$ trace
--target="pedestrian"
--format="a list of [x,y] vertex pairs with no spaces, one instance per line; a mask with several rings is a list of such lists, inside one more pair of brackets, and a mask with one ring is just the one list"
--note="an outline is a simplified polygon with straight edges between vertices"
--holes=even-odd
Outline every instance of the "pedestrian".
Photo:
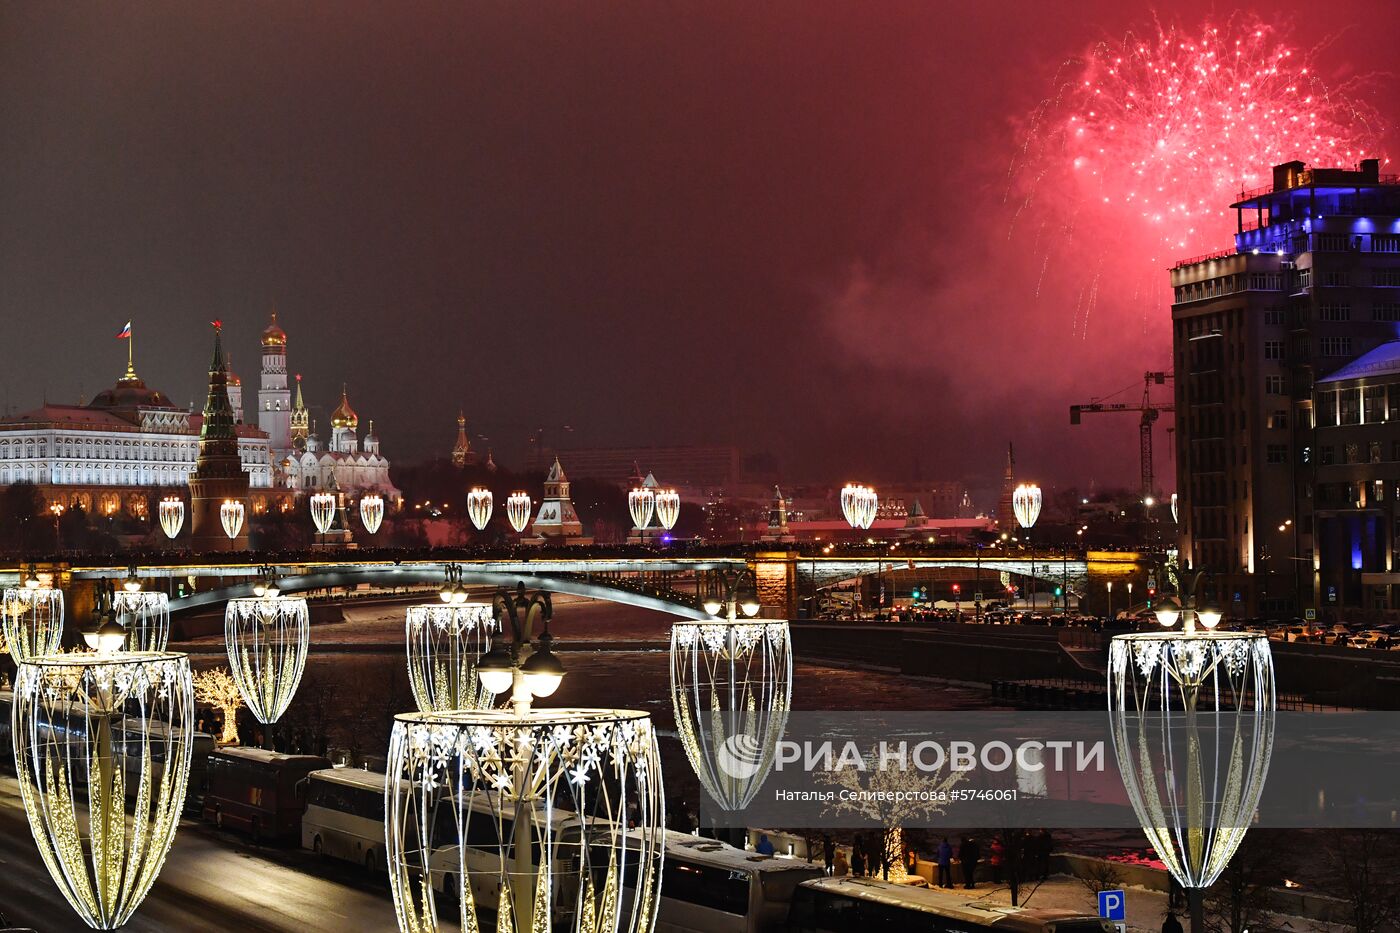
[[1184,933],[1182,925],[1177,918],[1174,912],[1169,910],[1161,928],[1162,933]]
[[775,855],[775,847],[766,834],[761,834],[755,848],[758,854],[762,855],[771,856]]
[[1184,899],[1184,888],[1177,880],[1175,876],[1169,873],[1169,902],[1168,904],[1169,912],[1182,906]]
[[990,862],[993,884],[1001,885],[1002,868],[1004,853],[1004,846],[999,836],[994,836],[990,845]]
[[825,873],[829,876],[833,874],[833,868],[835,853],[835,844],[830,834],[823,834],[822,847],[823,859],[825,867]]
[[973,836],[967,835],[963,837],[959,851],[959,858],[962,868],[965,889],[974,889],[976,885],[975,875],[980,853],[977,841]]
[[861,841],[858,838],[852,848],[851,861],[851,874],[855,877],[863,877],[866,872],[865,858]]
[[953,888],[951,865],[953,850],[948,838],[944,836],[937,850],[936,858],[938,866],[938,887]]
[[832,870],[833,877],[844,877],[850,873],[850,867],[844,850],[838,848],[835,853]]
[[865,859],[867,876],[876,877],[880,875],[883,864],[883,854],[880,850],[881,835],[877,834],[867,838],[866,843]]

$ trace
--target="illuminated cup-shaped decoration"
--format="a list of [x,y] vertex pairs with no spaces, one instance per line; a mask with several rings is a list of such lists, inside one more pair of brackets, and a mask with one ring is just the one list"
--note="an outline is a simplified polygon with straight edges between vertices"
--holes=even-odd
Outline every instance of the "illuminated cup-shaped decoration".
[[656,921],[664,845],[664,799],[657,741],[648,713],[610,709],[540,709],[518,716],[512,711],[489,710],[398,714],[390,740],[386,787],[386,859],[399,930],[407,933],[437,931],[439,899],[452,905],[450,921],[462,930],[525,930],[558,933],[650,933]]
[[522,533],[528,524],[532,513],[532,499],[525,491],[515,491],[508,497],[506,505],[508,520],[513,530],[517,533]]
[[306,601],[302,597],[234,598],[228,602],[225,615],[226,646],[232,675],[249,709],[262,724],[275,723],[285,711],[296,691],[303,673],[309,642],[309,616]]
[[695,773],[711,798],[725,811],[741,811],[756,797],[773,765],[776,750],[785,730],[791,699],[792,657],[788,622],[779,620],[680,621],[673,625],[670,658],[673,711],[679,737]]
[[872,526],[878,512],[878,496],[873,488],[858,484],[847,484],[841,491],[841,505],[844,517],[853,529],[867,530]]
[[478,679],[476,665],[480,657],[490,650],[491,634],[496,625],[492,605],[487,603],[450,604],[428,604],[408,607],[406,615],[407,660],[410,685],[419,710],[423,712],[488,708],[493,705],[494,695],[483,688]]
[[3,631],[10,655],[17,663],[37,657],[56,653],[60,648],[64,619],[64,598],[61,590],[47,587],[29,588],[7,588],[3,595]]
[[1019,525],[1026,529],[1032,528],[1036,522],[1041,511],[1042,503],[1042,492],[1039,486],[1035,484],[1020,484],[1014,489],[1012,499],[1013,511]]
[[359,506],[361,521],[368,534],[375,534],[381,526],[384,513],[384,502],[381,496],[374,494],[362,496]]
[[1170,508],[1173,521],[1175,523],[1179,523],[1179,501],[1178,494],[1173,492],[1170,497]]
[[15,762],[20,794],[41,858],[65,899],[91,928],[109,930],[123,926],[147,896],[170,849],[185,802],[194,733],[195,703],[188,655],[144,652],[104,655],[82,654],[44,657],[22,663],[16,676],[13,719]]
[[1114,636],[1109,647],[1108,686],[1112,738],[1125,789],[1150,844],[1173,877],[1185,888],[1206,888],[1214,883],[1239,846],[1254,819],[1271,758],[1276,706],[1275,679],[1268,636],[1248,632],[1157,631]]
[[650,523],[654,513],[655,503],[655,497],[653,491],[645,486],[631,489],[628,496],[629,511],[636,528],[645,529]]
[[182,498],[171,496],[161,500],[158,507],[159,520],[163,531],[170,540],[176,538],[182,529],[185,519],[185,506]]
[[220,507],[220,517],[222,526],[225,533],[230,539],[236,539],[241,531],[244,523],[245,513],[245,507],[241,501],[233,500],[225,500]]
[[483,530],[489,522],[493,512],[493,496],[491,490],[480,487],[473,487],[467,494],[466,501],[469,517],[475,527],[478,531]]
[[309,497],[309,507],[313,522],[318,532],[323,535],[330,531],[334,522],[338,505],[337,495],[330,493],[317,493]]
[[127,633],[123,650],[130,652],[164,652],[168,642],[170,626],[169,600],[165,593],[142,591],[131,592],[119,591],[113,595],[113,607],[117,621]]
[[680,496],[674,489],[660,490],[655,495],[655,509],[657,518],[663,529],[669,531],[673,529],[679,517],[680,507]]

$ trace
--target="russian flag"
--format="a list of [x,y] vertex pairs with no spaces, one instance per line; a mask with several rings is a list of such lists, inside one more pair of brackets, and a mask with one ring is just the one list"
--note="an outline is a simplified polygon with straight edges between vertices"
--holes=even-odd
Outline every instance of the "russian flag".
[[122,329],[115,337],[115,339],[130,339],[132,332],[132,322],[129,320]]

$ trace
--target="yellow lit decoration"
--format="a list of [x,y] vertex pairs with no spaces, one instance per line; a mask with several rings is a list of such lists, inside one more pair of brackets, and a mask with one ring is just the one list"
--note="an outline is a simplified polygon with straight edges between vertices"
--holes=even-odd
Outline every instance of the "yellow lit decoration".
[[477,530],[484,530],[493,513],[493,495],[490,490],[482,487],[474,487],[467,493],[466,502],[470,519]]
[[486,603],[412,605],[406,612],[406,635],[409,681],[419,710],[423,712],[488,708],[493,705],[494,695],[483,688],[478,679],[476,665],[479,658],[490,649],[491,632],[497,626],[491,604]]
[[655,508],[658,521],[665,530],[669,531],[674,528],[679,516],[681,502],[679,494],[673,488],[655,492]]
[[159,520],[163,531],[170,540],[176,538],[182,529],[185,518],[185,508],[183,500],[176,496],[163,498],[159,504]]
[[227,536],[231,539],[236,539],[241,531],[244,522],[245,510],[243,503],[239,501],[230,499],[224,501],[220,507],[220,515],[222,526]]
[[721,807],[730,812],[744,809],[759,792],[773,764],[774,755],[785,730],[791,697],[792,661],[789,626],[785,620],[750,620],[738,621],[677,622],[672,626],[671,661],[671,691],[677,731],[691,764],[707,794]]
[[1039,486],[1035,484],[1020,484],[1014,489],[1012,499],[1013,511],[1018,523],[1022,528],[1029,529],[1033,527],[1037,520],[1042,508],[1042,492]]
[[372,535],[377,533],[381,525],[384,513],[384,500],[379,494],[369,494],[361,498],[359,507],[361,520],[366,532]]
[[117,622],[127,631],[124,650],[136,652],[165,652],[169,636],[170,618],[168,597],[165,593],[138,591],[116,591],[113,596],[113,607]]
[[187,655],[164,653],[114,653],[39,657],[21,664],[16,679],[13,723],[16,771],[22,800],[41,858],[66,900],[91,928],[109,930],[124,925],[146,897],[169,851],[186,797],[195,715],[190,666]]
[[655,496],[652,489],[645,486],[630,489],[628,496],[629,511],[636,528],[645,530],[650,523],[655,509]]
[[3,596],[3,623],[4,637],[12,657],[18,663],[31,658],[56,653],[61,642],[64,618],[64,600],[62,590],[42,586],[5,589]]
[[857,484],[847,484],[841,491],[841,505],[844,517],[852,529],[867,530],[871,528],[878,512],[878,496],[875,490],[868,486]]
[[306,602],[302,597],[274,597],[231,599],[226,608],[226,642],[231,672],[250,710],[261,724],[275,723],[285,711],[296,691],[302,675],[309,644],[309,616]]
[[[492,710],[397,715],[391,739],[386,787],[386,849],[391,888],[401,933],[434,933],[438,928],[438,904],[441,899],[455,906],[451,920],[470,933],[493,929],[499,933],[651,933],[656,915],[664,841],[664,798],[658,748],[649,715],[627,710],[549,709],[524,712]],[[453,890],[440,890],[449,878]]]
[[314,525],[319,533],[323,535],[330,531],[334,521],[337,509],[337,495],[330,493],[317,493],[309,497],[309,506]]
[[515,491],[508,498],[506,503],[508,520],[513,530],[517,533],[523,532],[529,521],[532,511],[532,499],[525,491]]

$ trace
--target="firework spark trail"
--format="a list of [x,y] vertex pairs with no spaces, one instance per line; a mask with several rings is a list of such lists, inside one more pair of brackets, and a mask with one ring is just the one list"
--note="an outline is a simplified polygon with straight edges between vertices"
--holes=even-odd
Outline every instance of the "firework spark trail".
[[[1036,213],[1065,217],[1065,238],[1043,246],[1070,267],[1088,268],[1081,254],[1100,250],[1106,241],[1120,245],[1122,260],[1103,272],[1102,295],[1099,281],[1075,303],[1073,334],[1087,336],[1089,310],[1102,298],[1108,308],[1141,301],[1144,318],[1161,316],[1162,266],[1172,259],[1228,245],[1235,221],[1228,205],[1241,190],[1268,183],[1273,165],[1297,159],[1320,166],[1349,166],[1373,154],[1382,131],[1380,121],[1359,100],[1364,78],[1327,88],[1312,62],[1321,45],[1305,53],[1291,48],[1277,30],[1256,17],[1238,15],[1224,21],[1188,27],[1154,21],[1150,29],[1094,45],[1083,58],[1064,63],[1057,72],[1054,93],[1029,114],[1026,138],[1009,167],[1006,203],[1013,204],[1012,228]],[[1112,313],[1105,320],[1110,326],[1121,317]],[[1075,244],[1074,227],[1085,241]]]

